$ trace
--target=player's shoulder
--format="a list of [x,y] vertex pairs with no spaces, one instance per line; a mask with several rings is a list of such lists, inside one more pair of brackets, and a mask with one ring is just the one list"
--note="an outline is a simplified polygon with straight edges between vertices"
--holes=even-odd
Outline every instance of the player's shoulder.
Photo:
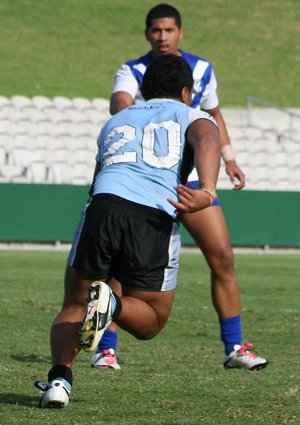
[[205,63],[208,65],[211,65],[211,62],[205,58],[199,56],[186,51],[180,50],[181,53],[183,58],[193,67],[193,65],[195,66],[196,64],[200,62]]
[[151,51],[146,54],[135,59],[132,59],[126,62],[126,66],[127,65],[132,68],[140,64],[141,64],[147,67],[152,60],[153,58]]
[[217,124],[213,116],[212,116],[208,113],[207,112],[200,109],[190,108],[189,115],[191,124],[196,121],[199,120],[207,120],[211,122],[216,126],[217,126]]

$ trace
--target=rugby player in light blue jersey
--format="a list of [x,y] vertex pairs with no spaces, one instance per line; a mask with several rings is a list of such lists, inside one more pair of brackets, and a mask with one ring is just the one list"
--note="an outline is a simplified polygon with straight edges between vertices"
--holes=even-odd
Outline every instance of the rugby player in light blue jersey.
[[[220,164],[219,135],[215,120],[206,113],[190,107],[193,79],[191,70],[185,60],[175,55],[166,55],[153,60],[145,73],[142,90],[146,102],[128,108],[111,118],[103,128],[99,136],[94,179],[90,191],[91,199],[85,208],[72,244],[65,275],[65,295],[62,308],[52,324],[51,339],[52,367],[48,374],[48,382],[39,381],[34,384],[41,390],[40,407],[64,407],[68,404],[72,383],[72,368],[75,358],[81,347],[88,352],[94,351],[112,319],[123,329],[139,339],[150,339],[157,335],[167,322],[175,295],[180,247],[178,213],[191,213],[209,207],[215,199],[215,190]],[[181,184],[194,164],[202,184],[198,191]]]
[[[138,105],[143,99],[140,89],[145,71],[153,58],[170,53],[183,57],[192,69],[194,81],[192,107],[204,110],[214,117],[218,125],[220,136],[220,148],[226,169],[234,189],[239,190],[245,186],[245,178],[243,173],[237,165],[220,108],[217,93],[217,83],[212,64],[205,59],[179,49],[178,45],[183,36],[183,31],[180,14],[177,9],[167,4],[159,4],[150,10],[146,18],[145,36],[151,47],[151,51],[137,59],[129,61],[122,65],[116,74],[110,104],[110,112],[113,114],[134,103]],[[224,344],[224,366],[251,369],[260,369],[267,365],[267,360],[249,351],[253,345],[249,343],[243,343],[240,310],[239,290],[234,265],[234,257],[226,222],[217,198],[210,208],[186,215],[182,218],[182,222],[201,250],[211,270],[211,289],[213,304],[217,313],[219,321],[221,338]],[[97,351],[92,358],[92,366],[99,368],[120,368],[116,358],[117,336],[117,326],[112,324],[110,328],[105,332]],[[192,188],[200,188],[197,173],[194,169],[190,176],[188,186]]]

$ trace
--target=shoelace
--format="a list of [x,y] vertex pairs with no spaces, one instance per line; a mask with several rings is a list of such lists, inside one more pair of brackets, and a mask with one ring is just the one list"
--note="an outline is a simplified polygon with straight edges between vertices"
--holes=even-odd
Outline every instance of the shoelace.
[[102,357],[105,357],[107,362],[107,363],[111,364],[115,362],[115,356],[111,353],[109,349],[104,349],[102,353]]
[[253,349],[254,347],[254,345],[253,344],[249,342],[246,342],[242,344],[241,347],[238,351],[241,355],[243,355],[247,356],[251,358],[256,358],[257,356],[255,354],[248,351],[249,349]]

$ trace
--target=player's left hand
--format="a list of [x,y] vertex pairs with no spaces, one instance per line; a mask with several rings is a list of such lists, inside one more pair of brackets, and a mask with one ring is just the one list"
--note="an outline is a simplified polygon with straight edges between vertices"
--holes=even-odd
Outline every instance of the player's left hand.
[[178,196],[178,202],[168,197],[168,201],[176,208],[176,213],[192,213],[201,210],[210,206],[211,204],[211,198],[209,194],[203,190],[199,190],[191,189],[186,186],[182,185],[178,185],[175,189],[176,189]]
[[241,169],[238,166],[235,161],[228,161],[226,164],[226,173],[228,174],[233,185],[233,189],[236,190],[240,190],[244,188],[245,184],[245,176]]

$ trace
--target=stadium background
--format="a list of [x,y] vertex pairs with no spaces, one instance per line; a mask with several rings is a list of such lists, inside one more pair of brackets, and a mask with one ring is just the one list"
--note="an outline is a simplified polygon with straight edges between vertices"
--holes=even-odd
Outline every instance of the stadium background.
[[[82,423],[89,425],[208,425],[299,424],[299,253],[288,250],[264,253],[251,252],[235,253],[235,264],[238,274],[242,306],[244,338],[255,343],[255,351],[270,360],[270,366],[261,373],[233,370],[225,372],[222,366],[222,349],[216,315],[211,303],[209,288],[209,269],[199,250],[181,254],[179,282],[175,303],[167,327],[152,341],[137,341],[125,332],[120,337],[118,360],[122,368],[118,373],[100,374],[90,367],[89,359],[83,352],[76,363],[76,379],[70,407],[62,411],[37,409],[38,393],[31,383],[38,379],[47,379],[47,371],[51,364],[49,348],[49,329],[54,316],[60,308],[63,294],[62,284],[67,253],[39,245],[20,251],[13,245],[0,250],[1,283],[0,288],[2,333],[0,351],[0,423],[4,425],[38,425],[42,424],[71,425]],[[143,37],[144,15],[156,2],[147,0],[92,1],[87,0],[0,0],[0,95],[10,97],[14,95],[83,96],[90,99],[109,95],[114,72],[121,62],[144,52],[146,47]],[[216,68],[222,108],[234,108],[233,113],[246,106],[246,96],[253,95],[284,107],[299,108],[299,1],[180,0],[171,3],[180,8],[186,33],[182,46],[212,60]],[[1,184],[0,235],[19,229],[24,239],[28,239],[28,233],[38,235],[49,226],[55,236],[66,231],[73,233],[81,206],[81,199],[77,211],[73,211],[73,197],[78,190],[85,201],[85,187],[67,186],[69,194],[64,193],[65,185],[44,186],[53,191],[51,198],[35,191],[39,185]],[[275,220],[282,240],[282,224],[290,225],[286,209],[293,210],[296,218],[296,192],[285,194],[281,190],[280,213],[260,205],[265,215],[256,217],[252,208],[252,219],[259,224]],[[235,212],[231,205],[225,207],[229,221]],[[294,235],[298,232],[298,218],[294,226]],[[43,217],[44,213],[47,225],[40,227]],[[270,194],[260,191],[262,199]],[[249,188],[239,196],[248,196]],[[13,219],[10,214],[17,211]]]
[[[66,0],[62,2],[51,0],[36,1],[32,0],[0,1],[1,15],[0,38],[0,94],[9,98],[17,94],[31,97],[35,95],[94,98],[109,98],[115,71],[123,61],[143,54],[148,47],[144,39],[144,18],[149,8],[158,3],[151,1],[113,1],[108,4],[103,1]],[[251,95],[279,106],[294,109],[300,106],[299,90],[295,90],[299,72],[299,12],[296,6],[298,0],[237,2],[231,1],[200,2],[201,7],[195,7],[195,1],[176,1],[172,2],[182,13],[185,36],[180,47],[207,58],[213,63],[217,76],[222,109],[231,108],[238,110],[246,107],[247,96]],[[64,185],[29,185],[4,182],[0,184],[0,193],[2,201],[0,232],[0,240],[4,242],[26,241],[39,242],[70,241],[83,203],[86,199],[88,186]],[[299,192],[287,189],[280,191],[244,191],[237,193],[223,189],[219,193],[227,217],[233,244],[243,246],[300,246],[300,235],[297,229],[300,206]],[[188,236],[184,234],[184,243],[193,244]]]

